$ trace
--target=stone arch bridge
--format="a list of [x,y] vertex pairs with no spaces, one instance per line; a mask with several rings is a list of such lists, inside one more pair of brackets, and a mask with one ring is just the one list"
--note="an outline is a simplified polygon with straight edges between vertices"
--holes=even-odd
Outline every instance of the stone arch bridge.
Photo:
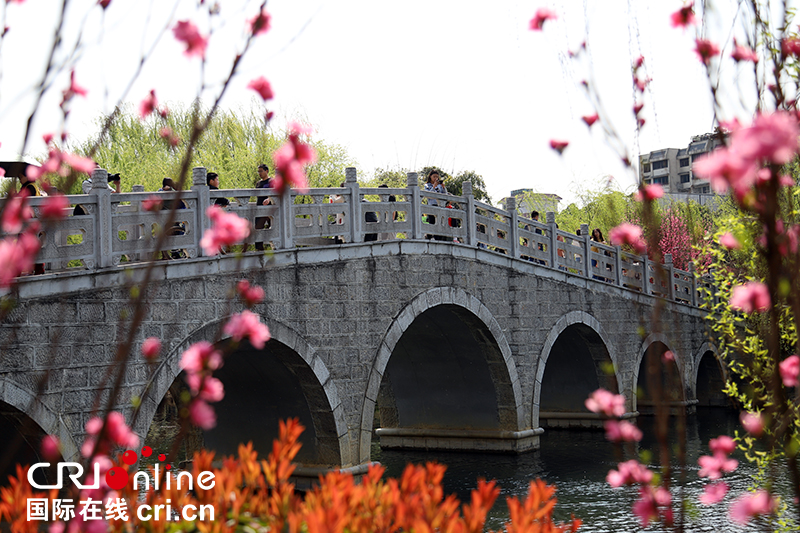
[[[639,410],[635,390],[643,386],[644,352],[652,343],[675,353],[676,373],[681,383],[679,400],[692,405],[699,397],[710,403],[720,386],[720,370],[704,331],[701,309],[664,300],[662,332],[642,338],[640,328],[646,330],[657,298],[480,249],[451,243],[396,241],[376,244],[355,244],[324,250],[310,248],[276,252],[271,256],[204,258],[157,265],[136,347],[148,335],[163,339],[165,355],[157,366],[149,366],[136,354],[125,373],[119,407],[132,420],[131,398],[142,398],[141,412],[133,423],[136,432],[145,435],[158,406],[179,374],[179,356],[192,342],[215,339],[224,317],[239,309],[227,299],[235,282],[243,277],[266,288],[266,301],[255,309],[269,327],[273,338],[262,351],[241,346],[217,373],[226,385],[226,398],[216,406],[220,425],[205,436],[207,445],[229,453],[239,441],[253,440],[259,450],[266,451],[281,417],[299,416],[306,427],[304,463],[320,466],[358,467],[369,461],[374,426],[384,446],[519,452],[536,448],[545,427],[592,423],[582,400],[600,385],[625,394],[629,413]],[[20,292],[26,296],[2,325],[3,356],[0,366],[0,401],[32,418],[43,431],[61,436],[66,456],[75,456],[100,383],[114,367],[114,347],[126,333],[117,320],[128,312],[130,290],[143,275],[144,268],[21,281]],[[39,381],[46,372],[49,378],[38,393]]]
[[[195,169],[195,186],[185,193],[186,211],[179,212],[186,234],[169,237],[163,247],[188,249],[188,258],[153,264],[136,260],[157,249],[147,228],[159,215],[140,210],[146,192],[114,196],[99,187],[70,201],[85,206],[88,216],[71,216],[58,228],[44,231],[42,259],[54,273],[21,278],[15,291],[19,302],[0,325],[0,405],[7,416],[32,420],[41,431],[61,437],[65,459],[75,458],[97,399],[107,400],[117,344],[125,338],[131,290],[139,290],[148,268],[152,268],[142,328],[138,332],[116,406],[143,437],[168,390],[180,377],[180,354],[194,341],[217,339],[224,318],[241,309],[230,297],[235,282],[243,278],[264,287],[267,299],[255,309],[273,334],[263,351],[241,345],[218,372],[226,387],[226,397],[216,405],[219,426],[205,434],[206,445],[226,454],[250,439],[261,452],[267,452],[280,419],[297,415],[306,427],[300,461],[311,470],[336,467],[360,471],[368,462],[375,434],[386,447],[522,452],[536,448],[547,427],[590,426],[599,422],[582,405],[588,393],[602,386],[626,395],[628,417],[651,408],[645,353],[671,351],[676,359],[666,369],[678,386],[670,386],[676,405],[719,404],[723,372],[705,332],[694,275],[665,266],[670,283],[657,284],[652,262],[556,229],[552,216],[543,224],[476,202],[465,182],[463,198],[422,192],[411,174],[407,189],[359,189],[349,170],[347,187],[310,191],[311,205],[292,202],[294,191],[272,197],[272,205],[256,206],[251,197],[267,191],[207,191],[204,169]],[[204,210],[218,195],[235,198],[229,209],[251,219],[270,218],[250,239],[272,243],[272,253],[204,257],[198,242],[205,224]],[[143,338],[158,336],[165,346],[159,364],[149,365],[137,354]],[[650,318],[656,304],[662,305],[660,333],[653,333]],[[346,204],[327,204],[327,194],[343,194]],[[456,203],[454,209],[433,205],[430,199]],[[336,235],[345,237],[348,244],[331,245]],[[142,403],[137,414],[131,406],[134,398]]]

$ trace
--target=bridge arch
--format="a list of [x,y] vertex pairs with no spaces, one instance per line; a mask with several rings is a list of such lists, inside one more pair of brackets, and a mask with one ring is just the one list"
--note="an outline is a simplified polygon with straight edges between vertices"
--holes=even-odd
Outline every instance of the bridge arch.
[[693,356],[693,374],[690,383],[694,397],[698,400],[698,406],[730,406],[732,401],[721,391],[730,376],[727,368],[721,360],[719,355],[719,351],[715,344],[707,341],[702,344],[700,348]]
[[[580,395],[585,392],[585,396],[576,399],[581,405],[590,392],[601,386],[617,393],[621,388],[620,365],[617,352],[608,349],[612,344],[609,337],[600,323],[595,317],[583,311],[576,310],[567,313],[559,318],[551,328],[547,336],[537,363],[536,376],[533,393],[533,403],[531,421],[532,427],[538,427],[540,423],[542,389],[547,362],[553,352],[566,348],[562,345],[572,332],[595,364],[585,373],[583,382],[591,382],[594,388],[588,387],[592,390],[581,390]],[[600,366],[604,360],[610,361],[613,366],[614,380],[603,379],[604,372]],[[560,362],[566,362],[565,358],[559,358]]]
[[[684,402],[687,398],[688,389],[687,384],[686,366],[692,364],[691,360],[687,360],[681,353],[672,348],[672,344],[664,333],[652,333],[645,338],[639,350],[633,370],[633,379],[631,383],[631,398],[634,403],[633,408],[641,412],[643,407],[652,404],[652,399],[648,397],[650,393],[647,387],[646,375],[642,371],[646,362],[645,357],[649,348],[655,345],[659,358],[665,351],[671,351],[675,359],[661,368],[667,368],[670,373],[677,376],[680,381],[680,394],[671,400],[677,402]],[[644,394],[644,399],[638,398],[637,389]],[[667,374],[661,373],[662,383],[667,379]]]
[[[310,437],[316,441],[317,457],[312,460],[314,464],[346,466],[352,463],[348,452],[350,448],[343,404],[337,386],[324,362],[316,353],[313,347],[296,331],[282,322],[261,316],[270,331],[271,338],[262,352],[251,347],[246,343],[242,343],[235,353],[217,373],[226,388],[226,399],[233,390],[232,384],[224,380],[224,373],[237,365],[241,355],[259,355],[269,350],[277,359],[269,370],[278,374],[274,379],[287,381],[300,387],[299,395],[295,394],[293,401],[306,404],[308,411],[300,417],[307,429],[300,439],[307,451],[311,448]],[[180,360],[182,353],[193,343],[204,340],[213,343],[215,334],[228,317],[208,322],[196,330],[172,350],[161,362],[143,395],[142,410],[134,428],[139,435],[145,436],[161,401],[181,371]],[[255,368],[238,368],[235,373],[239,376],[263,375],[269,362],[263,362]],[[248,394],[253,402],[265,399],[252,389],[238,392]],[[266,431],[277,432],[276,423]],[[259,450],[264,456],[271,448]],[[224,406],[225,398],[214,407]],[[221,344],[229,339],[222,339]]]
[[50,408],[35,394],[4,376],[0,376],[0,401],[16,409],[36,423],[45,434],[54,435],[59,438],[63,457],[68,461],[75,460],[79,454],[79,450],[67,425],[61,415]]
[[[465,345],[476,349],[477,353],[469,354],[468,365],[475,366],[471,371],[461,367],[457,376],[450,376],[449,382],[459,381],[452,389],[464,393],[466,384],[476,385],[469,397],[459,395],[456,401],[467,402],[460,406],[465,411],[471,409],[467,404],[477,408],[470,413],[485,424],[490,416],[488,410],[493,409],[496,420],[493,427],[486,425],[459,432],[463,440],[486,437],[490,440],[506,439],[503,450],[520,451],[512,441],[526,438],[533,442],[533,430],[519,431],[526,427],[520,382],[511,349],[499,324],[487,307],[474,296],[457,287],[436,287],[420,293],[396,315],[380,343],[373,363],[363,401],[359,457],[362,462],[369,461],[376,404],[386,385],[384,379],[391,370],[396,378],[408,384],[410,374],[428,361],[435,359],[440,371],[446,363],[453,370],[454,355],[437,352],[435,357],[421,361],[408,355],[406,345],[410,335],[423,345],[426,340],[455,344],[454,352]],[[458,432],[447,427],[432,428],[442,421],[436,419],[437,411],[427,420],[416,419],[410,424],[411,428],[426,428],[428,437],[433,434],[438,438],[420,446],[447,448],[446,439]],[[419,396],[399,400],[393,395],[398,420],[427,401]],[[427,329],[433,318],[446,327]],[[418,391],[432,388],[419,383]]]

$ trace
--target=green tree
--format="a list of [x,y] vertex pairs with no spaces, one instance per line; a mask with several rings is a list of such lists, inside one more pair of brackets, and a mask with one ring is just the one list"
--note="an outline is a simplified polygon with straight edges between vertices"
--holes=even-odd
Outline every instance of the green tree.
[[462,195],[462,185],[464,181],[469,181],[472,185],[473,194],[476,200],[486,203],[491,204],[491,199],[486,189],[486,185],[482,176],[471,170],[459,172],[455,177],[448,177],[443,180],[446,188],[450,193],[458,196]]
[[[121,110],[109,129],[94,157],[100,166],[112,172],[122,173],[122,191],[131,191],[134,184],[143,184],[146,190],[158,190],[164,177],[178,177],[185,140],[189,138],[195,114],[201,110],[194,107],[172,106],[166,119],[154,116],[142,121],[130,105]],[[222,110],[216,113],[194,148],[191,166],[202,166],[219,174],[222,188],[252,188],[257,180],[256,167],[263,162],[274,170],[273,154],[284,142],[286,133],[265,124],[261,109],[255,106],[235,112]],[[356,165],[343,146],[312,138],[311,143],[317,151],[317,162],[306,169],[311,187],[338,186],[343,180],[346,166]],[[172,147],[161,135],[161,129],[170,128],[179,139],[178,146]],[[78,144],[77,153],[87,154],[97,138],[97,134]],[[96,122],[99,130],[107,117],[99,117]],[[72,193],[80,192],[80,183],[71,188]],[[188,188],[192,184],[186,183],[183,187]]]
[[372,179],[367,182],[366,186],[373,187],[377,187],[384,184],[391,188],[404,188],[407,184],[407,175],[410,171],[406,169],[402,169],[376,168]]

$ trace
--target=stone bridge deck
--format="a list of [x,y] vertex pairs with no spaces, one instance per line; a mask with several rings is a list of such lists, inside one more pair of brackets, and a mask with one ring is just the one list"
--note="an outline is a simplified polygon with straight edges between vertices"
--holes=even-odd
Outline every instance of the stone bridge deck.
[[[675,353],[675,364],[665,368],[681,385],[673,388],[675,402],[712,404],[723,372],[707,339],[693,275],[666,266],[672,283],[656,284],[653,264],[609,246],[594,256],[586,240],[475,202],[469,192],[462,198],[435,196],[438,200],[463,203],[461,210],[429,206],[415,200],[426,196],[410,177],[408,189],[359,190],[351,173],[347,190],[356,203],[324,204],[328,190],[311,190],[315,204],[294,205],[289,191],[268,208],[237,201],[233,209],[252,217],[271,212],[272,224],[253,237],[276,245],[269,255],[250,253],[239,256],[203,257],[197,243],[203,223],[201,213],[214,196],[256,195],[256,191],[208,191],[197,176],[186,213],[187,234],[166,246],[194,250],[191,259],[137,264],[135,254],[148,254],[149,229],[143,230],[136,249],[117,237],[127,224],[129,236],[155,223],[136,206],[146,195],[113,195],[130,204],[110,208],[111,195],[99,190],[76,199],[97,210],[66,221],[71,235],[83,227],[82,259],[62,252],[44,257],[63,271],[19,280],[19,304],[0,327],[0,404],[29,417],[45,432],[61,436],[66,457],[76,456],[102,377],[113,371],[115,346],[124,339],[131,289],[146,290],[148,304],[133,354],[145,337],[158,336],[165,345],[160,363],[148,366],[137,354],[131,357],[117,405],[140,435],[146,434],[157,408],[179,376],[179,356],[193,341],[215,340],[226,317],[241,308],[228,298],[236,281],[243,278],[265,287],[266,299],[256,309],[274,337],[262,351],[242,345],[218,372],[226,387],[226,398],[216,405],[219,425],[205,434],[206,445],[228,454],[238,442],[252,440],[260,451],[267,452],[280,418],[297,415],[307,428],[301,462],[310,466],[359,468],[368,462],[375,425],[383,446],[522,452],[537,447],[545,426],[592,423],[582,401],[600,385],[625,394],[630,414],[649,401],[644,359],[648,347]],[[353,243],[337,246],[297,247],[299,228],[310,228],[302,238],[327,238],[337,231]],[[649,318],[659,299],[664,305],[661,333],[652,333]],[[405,233],[408,238],[362,243],[364,234]],[[339,209],[350,210],[350,226],[329,223]],[[403,201],[361,202],[368,195],[403,195]],[[379,223],[366,229],[360,225],[366,211],[379,212]],[[420,239],[427,232],[463,240],[459,243]],[[117,242],[87,230],[105,225]],[[65,239],[51,228],[45,248]],[[147,268],[154,268],[150,287],[141,286]],[[460,229],[443,221],[462,216]],[[427,214],[434,214],[437,224],[421,224]],[[136,416],[130,403],[136,398],[142,405]],[[130,264],[114,264],[124,254],[133,260]],[[119,215],[135,211],[141,222]],[[100,388],[100,399],[108,397],[108,385]],[[394,210],[408,213],[396,223]],[[72,269],[66,260],[83,262]]]

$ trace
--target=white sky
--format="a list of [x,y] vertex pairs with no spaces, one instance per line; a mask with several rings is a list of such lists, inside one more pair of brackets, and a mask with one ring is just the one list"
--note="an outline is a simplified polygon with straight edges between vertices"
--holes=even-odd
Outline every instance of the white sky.
[[[706,75],[693,51],[695,33],[670,28],[669,15],[683,4],[676,0],[649,1],[587,0],[583,2],[407,0],[403,2],[359,0],[271,0],[272,30],[259,38],[222,103],[232,109],[251,105],[254,93],[245,88],[250,79],[264,74],[271,82],[277,98],[270,106],[278,111],[277,126],[283,126],[287,116],[304,115],[316,128],[318,137],[345,146],[366,176],[376,167],[415,169],[435,164],[452,173],[471,169],[482,175],[495,202],[517,188],[528,187],[572,200],[580,190],[597,187],[610,174],[623,189],[635,183],[597,125],[590,131],[579,118],[595,110],[578,86],[582,79],[592,79],[630,157],[664,147],[686,147],[691,136],[713,130],[714,123]],[[88,98],[75,100],[66,130],[79,139],[94,131],[91,122],[99,113],[110,111],[127,85],[143,50],[149,47],[176,7],[174,20],[191,19],[206,33],[213,30],[205,73],[208,86],[203,98],[209,102],[243,40],[244,20],[257,13],[257,1],[222,0],[221,14],[210,21],[191,0],[113,0],[105,15],[93,0],[72,0],[67,23],[67,44],[81,31],[86,47],[74,60],[77,82],[89,89]],[[0,50],[2,77],[0,84],[0,158],[15,159],[21,149],[23,128],[33,106],[31,91],[41,77],[60,4],[57,0],[28,0],[24,3],[1,6],[9,31]],[[185,58],[170,31],[164,36],[125,100],[136,104],[154,87],[161,101],[191,103],[201,84],[200,60]],[[26,153],[36,156],[44,150],[41,133],[60,130],[59,93],[68,83],[68,72],[58,77],[40,109]],[[639,139],[635,132],[630,64],[642,53],[653,81],[645,99],[645,126]],[[544,32],[531,32],[527,26],[538,7],[547,6],[559,13],[559,20],[547,22]],[[720,62],[724,79],[752,84],[752,74],[739,73],[730,58]],[[710,36],[721,42],[730,37],[731,21],[710,25]],[[565,53],[587,39],[590,55],[575,62]],[[547,144],[552,137],[571,141],[561,158]],[[747,116],[733,98],[726,118]],[[722,0],[715,4],[732,14],[736,1]]]

